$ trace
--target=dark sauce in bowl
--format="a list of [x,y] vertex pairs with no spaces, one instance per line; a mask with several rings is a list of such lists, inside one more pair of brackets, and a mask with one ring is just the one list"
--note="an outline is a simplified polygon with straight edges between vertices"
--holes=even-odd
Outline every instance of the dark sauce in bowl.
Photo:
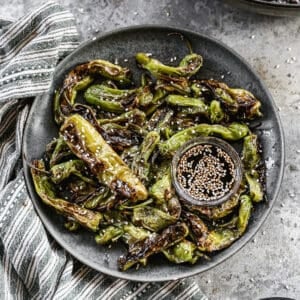
[[236,192],[240,185],[242,176],[242,171],[241,162],[238,154],[232,146],[220,139],[209,137],[204,137],[191,140],[178,150],[173,159],[172,164],[172,173],[173,183],[179,196],[184,200],[194,205],[217,205],[227,200]]

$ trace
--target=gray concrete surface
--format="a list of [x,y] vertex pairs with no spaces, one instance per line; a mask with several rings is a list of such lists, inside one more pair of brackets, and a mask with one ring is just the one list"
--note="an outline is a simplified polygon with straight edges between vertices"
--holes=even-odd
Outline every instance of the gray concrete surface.
[[[76,17],[78,26],[84,40],[93,37],[96,33],[136,24],[156,24],[173,25],[207,34],[221,40],[233,48],[246,59],[265,81],[273,95],[279,109],[286,137],[286,157],[285,176],[277,203],[264,225],[253,241],[244,247],[241,251],[225,262],[211,270],[194,278],[210,299],[257,299],[266,297],[277,296],[300,299],[300,189],[299,185],[300,163],[300,18],[275,18],[257,15],[235,9],[228,6],[221,0],[152,0],[97,0],[60,0],[60,2],[70,9]],[[44,1],[37,0],[0,0],[0,18],[15,19],[38,6]]]

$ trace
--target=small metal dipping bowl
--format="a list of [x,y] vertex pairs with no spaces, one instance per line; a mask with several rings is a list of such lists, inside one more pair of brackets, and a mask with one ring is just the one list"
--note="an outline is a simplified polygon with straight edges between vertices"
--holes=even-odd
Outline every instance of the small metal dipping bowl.
[[[172,160],[171,168],[172,180],[174,186],[181,200],[193,205],[202,206],[213,206],[218,205],[230,199],[238,190],[240,186],[243,172],[241,160],[236,150],[228,143],[221,139],[213,137],[199,137],[191,140],[183,145],[175,154]],[[229,191],[219,198],[211,200],[212,199],[205,200],[196,198],[189,194],[183,187],[180,183],[178,179],[178,166],[183,156],[191,149],[199,145],[209,145],[213,146],[218,149],[219,148],[225,152],[229,157],[234,166],[234,169],[232,177],[233,178],[233,182]]]

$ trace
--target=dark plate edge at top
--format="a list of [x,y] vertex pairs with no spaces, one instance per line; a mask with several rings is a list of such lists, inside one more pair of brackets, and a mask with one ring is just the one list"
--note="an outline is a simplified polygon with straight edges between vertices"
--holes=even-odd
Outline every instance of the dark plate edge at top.
[[[281,141],[280,146],[281,152],[280,171],[277,177],[276,185],[274,189],[274,198],[271,203],[267,208],[263,215],[255,224],[255,228],[251,234],[244,240],[240,239],[238,246],[232,251],[212,262],[206,270],[199,270],[191,268],[190,273],[187,275],[169,277],[165,276],[164,279],[158,279],[155,277],[141,278],[133,273],[122,273],[111,269],[96,270],[111,276],[134,281],[147,282],[161,282],[171,280],[175,280],[188,277],[193,276],[206,271],[218,265],[226,260],[245,246],[248,241],[250,241],[260,228],[269,214],[278,196],[284,172],[285,153],[284,140],[284,135],[281,122],[273,98],[261,79],[246,61],[235,51],[220,41],[199,33],[184,29],[175,28],[175,27],[155,25],[140,25],[136,26],[125,27],[105,33],[97,35],[96,39],[83,42],[76,50],[71,53],[73,55],[82,48],[89,44],[115,34],[119,34],[123,32],[129,32],[146,29],[147,30],[156,29],[167,30],[187,34],[196,35],[204,39],[211,41],[235,56],[241,61],[250,73],[254,74],[262,88],[266,93],[271,102],[275,112],[275,117],[278,124],[279,134]],[[33,184],[29,168],[27,164],[25,155],[27,150],[24,137],[22,144],[23,163],[26,186],[30,196],[36,194]],[[67,252],[72,253],[72,249],[69,245],[65,246],[62,238],[58,236],[46,218],[40,217],[47,230],[50,234]],[[86,265],[94,269],[94,268],[85,257],[78,256],[71,254],[77,259]],[[42,215],[41,211],[34,201],[32,201],[35,208],[39,216]],[[25,138],[28,134],[28,120],[26,123],[24,133]],[[59,66],[63,65],[68,57],[65,57],[59,64]],[[29,120],[33,114],[33,110],[31,109],[27,119]]]
[[225,0],[227,3],[245,10],[248,10],[255,13],[277,17],[286,17],[290,16],[295,17],[300,15],[300,4],[298,5],[294,5],[292,4],[286,5],[282,3],[268,3],[263,1],[257,0]]
[[300,4],[294,4],[290,3],[290,4],[272,2],[268,2],[264,0],[243,0],[250,3],[254,3],[266,6],[282,8],[300,9]]

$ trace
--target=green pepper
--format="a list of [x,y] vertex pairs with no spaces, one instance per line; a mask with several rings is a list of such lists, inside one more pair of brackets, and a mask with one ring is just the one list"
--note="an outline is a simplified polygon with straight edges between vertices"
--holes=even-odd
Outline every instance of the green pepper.
[[209,232],[208,236],[206,238],[200,246],[197,248],[201,251],[209,252],[218,251],[228,247],[229,246],[237,239],[238,239],[239,235],[236,231],[228,229],[217,229]]
[[222,122],[226,117],[224,112],[219,101],[213,100],[210,104],[209,111],[210,119],[213,124]]
[[166,76],[183,77],[189,77],[197,73],[201,67],[203,62],[203,58],[199,55],[194,53],[188,55],[183,58],[178,67],[167,66],[163,64],[159,61],[153,58],[151,58],[145,53],[137,53],[136,58],[137,62],[145,69],[151,72],[154,77],[159,78]]
[[100,223],[102,219],[102,214],[84,208],[75,204],[66,201],[62,199],[56,198],[54,187],[47,175],[45,175],[45,168],[44,164],[42,160],[37,160],[32,162],[34,167],[35,168],[31,168],[31,172],[36,192],[40,197],[44,203],[52,207],[59,213],[65,216],[73,219],[82,226],[87,228],[93,231],[97,231]]
[[203,255],[197,248],[195,244],[188,240],[184,240],[171,247],[162,251],[166,258],[170,261],[177,264],[185,263],[189,263],[194,264],[198,261],[199,258],[203,256]]
[[225,83],[214,80],[202,80],[201,84],[208,87],[211,91],[215,99],[221,102],[226,111],[232,115],[237,117],[242,120],[251,120],[258,117],[263,116],[260,110],[261,106],[261,103],[253,94],[246,90],[242,89],[237,89],[229,88]]
[[125,98],[125,93],[127,93],[127,91],[123,91],[118,89],[114,89],[106,86],[107,85],[93,85],[87,89],[84,94],[84,98],[88,103],[101,108],[101,109],[105,111],[117,113],[121,113],[125,111],[125,108],[120,101],[123,95]]
[[230,125],[226,126],[221,125],[217,124],[212,125],[203,123],[181,131],[175,134],[169,139],[159,144],[159,148],[160,152],[164,155],[168,155],[172,154],[185,143],[191,139],[200,136],[208,136],[212,135],[215,136],[219,136],[226,140],[231,141],[235,141],[239,140],[247,135],[249,131],[248,126],[243,124],[237,123],[231,123]]
[[244,191],[244,187],[242,185],[238,192],[234,195],[228,200],[221,204],[216,206],[203,206],[187,205],[187,206],[191,211],[196,212],[204,216],[209,219],[216,220],[223,218],[231,214],[235,209],[238,205],[240,201],[240,194]]
[[176,222],[176,218],[156,208],[148,206],[144,207],[139,207],[134,209],[133,212],[132,222],[136,225],[141,226],[146,229],[157,232]]
[[196,98],[187,97],[179,95],[168,95],[166,98],[166,102],[170,105],[180,108],[182,113],[194,115],[195,114],[200,114],[205,116],[208,117],[208,108],[207,106],[202,99]]
[[95,237],[95,240],[97,244],[105,245],[106,244],[117,241],[123,234],[123,229],[116,226],[110,226],[106,228],[101,230]]
[[50,170],[51,174],[51,179],[53,183],[57,184],[68,178],[69,176],[74,175],[78,177],[83,180],[83,181],[91,184],[95,184],[94,180],[83,175],[82,172],[84,170],[85,166],[84,162],[80,160],[70,160],[66,162],[65,162],[52,166]]
[[66,229],[70,231],[70,232],[74,232],[78,230],[80,226],[77,222],[73,221],[66,221],[64,225]]
[[172,225],[163,230],[161,234],[154,233],[144,240],[138,242],[134,244],[134,246],[130,248],[128,254],[120,257],[118,261],[119,268],[123,271],[125,271],[134,265],[140,262],[140,260],[145,259],[152,255],[160,252],[176,244],[181,241],[187,236],[189,231],[187,225],[184,223],[179,223]]
[[135,124],[140,125],[140,126],[144,124],[146,119],[146,116],[144,112],[136,108],[132,110],[124,113],[116,117],[109,119],[98,119],[98,123],[101,125],[109,123],[118,123],[116,124],[122,123],[120,124],[126,123]]
[[117,65],[105,60],[98,59],[89,62],[81,66],[83,68],[89,71],[89,73],[94,74],[98,74],[104,77],[105,78],[110,79],[116,81],[121,84],[125,85],[131,83],[131,73],[129,69],[128,68]]
[[242,195],[241,198],[240,202],[241,204],[240,205],[238,218],[237,227],[240,234],[241,235],[245,232],[246,228],[247,228],[253,206],[251,199],[248,195]]
[[249,135],[244,138],[243,149],[242,154],[242,158],[244,166],[244,168],[251,171],[257,167],[260,161],[259,148],[257,135],[250,133]]
[[133,158],[133,161],[131,167],[133,171],[143,182],[147,182],[149,180],[150,166],[149,159],[156,147],[159,142],[160,138],[160,134],[155,131],[150,131],[146,136],[141,144],[139,153]]
[[67,118],[60,130],[72,152],[79,158],[84,161],[91,171],[101,183],[103,183],[108,186],[114,191],[119,194],[134,201],[145,200],[148,195],[146,188],[123,161],[120,157],[105,141],[97,130],[87,121],[79,115],[75,114]]
[[166,174],[160,179],[155,182],[150,188],[149,191],[149,195],[155,198],[157,204],[160,205],[164,204],[166,201],[166,197],[170,197],[171,193],[172,185],[170,171],[169,169]]
[[47,145],[47,152],[50,159],[49,163],[51,167],[57,164],[61,161],[73,155],[72,154],[72,153],[70,149],[69,149],[62,136],[59,136],[57,139],[51,142]]
[[145,240],[147,238],[152,234],[151,232],[143,228],[132,225],[134,224],[128,223],[130,224],[124,224],[122,228],[123,228],[124,233],[122,237],[122,238],[126,244],[127,244],[130,246],[135,244],[136,242]]
[[257,172],[255,171],[250,172],[246,172],[245,176],[246,178],[247,183],[249,187],[249,191],[251,199],[255,202],[259,202],[263,200],[263,197],[264,195],[262,186],[259,180],[259,176]]

